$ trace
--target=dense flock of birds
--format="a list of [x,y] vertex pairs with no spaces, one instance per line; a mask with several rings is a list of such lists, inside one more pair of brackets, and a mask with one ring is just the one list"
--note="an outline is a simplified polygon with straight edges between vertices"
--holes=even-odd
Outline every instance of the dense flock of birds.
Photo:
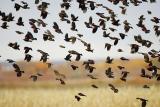
[[[134,29],[130,23],[126,20],[121,23],[116,14],[112,9],[108,7],[103,4],[99,4],[95,1],[89,0],[76,0],[79,6],[78,8],[83,11],[84,15],[88,10],[94,11],[97,8],[101,9],[101,8],[105,9],[108,15],[102,12],[97,12],[96,15],[99,19],[97,24],[93,22],[93,18],[91,15],[88,20],[88,21],[83,22],[87,29],[91,29],[92,33],[96,33],[100,28],[103,32],[103,37],[111,40],[109,41],[113,41],[113,44],[105,43],[104,46],[108,52],[114,46],[118,45],[119,41],[123,40],[128,36],[127,34],[130,30]],[[78,16],[76,16],[72,13],[68,15],[66,11],[71,7],[72,0],[62,0],[62,2],[60,5],[62,10],[58,14],[59,19],[65,23],[65,22],[72,27],[70,27],[70,31],[77,32],[77,36],[69,36],[68,32],[66,34],[62,31],[57,22],[53,22],[53,26],[52,26],[51,30],[46,30],[43,35],[43,41],[55,41],[55,37],[52,29],[54,29],[54,33],[58,33],[59,34],[64,35],[64,41],[73,44],[78,41],[84,45],[86,53],[87,52],[95,53],[92,47],[91,43],[87,43],[83,38],[84,35],[79,33],[75,22],[80,21]],[[136,35],[134,38],[136,44],[130,44],[130,53],[133,54],[137,53],[144,56],[144,62],[148,64],[148,68],[146,69],[142,68],[140,76],[144,78],[151,79],[156,79],[158,82],[160,79],[160,75],[158,72],[159,68],[152,63],[152,58],[157,58],[160,63],[160,57],[159,50],[152,49],[147,53],[139,52],[139,48],[144,47],[150,48],[153,43],[152,41],[146,39],[140,35]],[[46,1],[39,0],[35,0],[35,4],[37,7],[37,9],[40,13],[40,19],[28,19],[31,27],[33,31],[29,31],[25,34],[24,32],[20,31],[14,31],[19,35],[24,35],[24,42],[31,42],[37,40],[32,32],[37,33],[41,30],[40,27],[45,27],[49,24],[43,21],[50,15],[47,9],[50,4]],[[120,4],[123,5],[119,7],[122,15],[126,15],[127,7],[131,5],[135,6],[139,6],[143,3],[156,3],[156,0],[107,0],[114,5]],[[7,24],[15,20],[17,26],[25,26],[23,21],[23,17],[19,17],[17,22],[12,13],[6,13],[0,10],[0,15],[2,23],[1,28],[4,29],[8,29],[9,25]],[[85,61],[84,60],[83,64],[85,68],[88,72],[87,73],[87,77],[94,79],[99,79],[92,74],[96,68],[93,66],[96,62],[92,59],[89,59]],[[72,62],[72,60],[79,61],[83,55],[75,50],[68,50],[68,53],[64,59],[65,61]],[[139,20],[136,24],[138,28],[142,30],[146,34],[150,33],[150,29],[147,28],[144,22],[146,18],[142,15],[139,15]],[[25,73],[13,59],[6,59],[13,67],[17,77],[21,77]],[[155,33],[155,36],[160,37],[160,25],[159,27],[160,18],[154,16],[150,21],[154,24],[153,29]],[[22,1],[17,4],[15,0],[11,0],[14,4],[13,8],[17,11],[21,11],[21,9],[31,9],[26,1]],[[44,50],[37,49],[37,52],[41,54],[40,62],[41,61],[49,66],[47,67],[50,68],[53,63],[47,62],[49,58],[49,53],[42,51]],[[25,46],[24,49],[25,58],[23,59],[27,62],[30,62],[33,56],[28,53],[33,50],[32,47]],[[66,75],[62,74],[57,70],[54,70],[55,75],[57,76],[56,80],[60,82],[62,85],[66,85],[65,81]],[[120,79],[125,82],[127,81],[127,77],[129,73],[125,70],[125,66],[117,66],[118,69],[122,71]],[[118,28],[122,23],[124,26],[124,33],[119,33],[119,38],[110,35],[112,32],[116,32]],[[114,78],[114,73],[111,67],[106,69],[104,74],[109,78]],[[11,42],[7,44],[11,48],[18,51],[20,50],[20,46],[17,41],[13,43]],[[40,73],[36,73],[38,74],[31,75],[29,78],[36,82],[39,76],[44,76]],[[75,97],[76,101],[80,101],[82,97],[86,97],[86,95],[82,93],[78,93]],[[108,85],[114,93],[118,93],[119,90],[112,84],[108,84]],[[106,61],[104,61],[108,64],[112,64],[114,59],[107,55]],[[141,98],[136,98],[142,102],[142,107],[146,106],[148,100]],[[74,71],[79,67],[71,63],[71,67]],[[130,59],[121,56],[120,60],[125,61],[129,61]],[[109,21],[114,27],[110,26],[109,28],[106,28],[106,25]],[[152,11],[147,10],[148,15],[152,15]],[[94,83],[92,86],[94,88],[99,88]],[[59,48],[65,48],[65,45],[60,45]],[[123,52],[123,49],[118,49],[117,52]],[[147,85],[144,85],[143,88],[151,88]],[[153,73],[150,76],[148,73],[146,73],[150,71]]]

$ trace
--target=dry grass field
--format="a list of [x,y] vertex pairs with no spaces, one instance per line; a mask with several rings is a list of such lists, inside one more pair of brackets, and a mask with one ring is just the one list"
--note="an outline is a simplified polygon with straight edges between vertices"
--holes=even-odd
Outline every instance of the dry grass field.
[[[118,87],[119,91],[118,93],[114,93],[106,84],[106,86],[100,87],[97,89],[93,89],[95,88],[85,86],[79,87],[55,88],[45,88],[41,87],[31,88],[4,88],[0,89],[0,107],[141,107],[141,101],[136,100],[136,97],[140,97],[145,98],[149,100],[147,106],[148,107],[159,107],[160,105],[160,92],[159,94],[160,86],[159,86],[154,85],[149,88],[151,89],[145,89],[139,86],[130,86]],[[87,97],[83,97],[79,102],[75,100],[74,95],[75,95],[80,92],[81,92],[87,95]]]
[[[95,65],[97,69],[94,71],[93,75],[99,79],[93,80],[87,77],[87,72],[83,70],[83,65],[76,63],[82,68],[75,71],[73,71],[68,64],[59,65],[59,66],[54,65],[49,71],[43,64],[38,65],[40,64],[32,63],[36,65],[31,66],[29,65],[25,65],[22,63],[19,64],[26,73],[20,78],[16,78],[15,72],[11,71],[0,71],[0,107],[141,107],[141,101],[135,99],[138,97],[143,98],[148,100],[146,107],[160,107],[160,92],[159,94],[160,87],[159,83],[155,79],[151,80],[140,77],[140,72],[141,68],[146,68],[146,66],[142,60],[134,60],[129,63],[125,63],[126,70],[130,72],[126,82],[119,80],[121,71],[116,68],[117,65],[123,65],[122,61],[115,61],[112,67],[116,77],[114,79],[110,79],[105,76],[105,70],[109,66],[100,62]],[[64,74],[68,77],[65,79],[66,85],[61,85],[59,81],[55,81],[56,77],[53,71],[55,69]],[[35,83],[28,77],[32,74],[36,74],[36,70],[44,71],[43,76],[39,78]],[[88,97],[83,97],[79,102],[74,98],[79,92],[84,93]],[[115,93],[108,87],[108,83],[111,83],[115,85],[115,87],[119,89],[119,93]],[[96,89],[90,86],[94,83],[100,88]],[[150,89],[143,88],[144,83],[150,86]],[[149,73],[151,72],[146,72]]]

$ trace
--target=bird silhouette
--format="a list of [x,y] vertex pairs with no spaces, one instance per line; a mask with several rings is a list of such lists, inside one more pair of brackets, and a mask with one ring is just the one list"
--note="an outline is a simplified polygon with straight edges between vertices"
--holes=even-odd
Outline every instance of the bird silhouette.
[[146,107],[148,100],[141,98],[135,98],[141,101],[142,103],[141,102],[141,107]]

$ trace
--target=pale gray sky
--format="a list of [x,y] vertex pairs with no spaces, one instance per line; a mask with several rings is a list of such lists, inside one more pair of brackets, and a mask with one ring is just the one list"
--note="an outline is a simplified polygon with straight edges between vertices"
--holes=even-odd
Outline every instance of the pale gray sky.
[[[33,55],[33,60],[39,59],[41,55],[35,50],[40,49],[49,53],[50,57],[49,58],[54,61],[55,60],[62,60],[68,54],[68,50],[75,50],[83,54],[82,59],[103,59],[109,56],[118,58],[122,56],[127,57],[139,57],[142,55],[134,54],[130,54],[130,49],[129,44],[136,43],[134,40],[134,35],[141,34],[145,39],[150,40],[154,43],[150,49],[148,49],[145,47],[140,47],[140,51],[146,52],[153,48],[154,49],[159,50],[159,40],[154,33],[153,28],[154,23],[149,20],[155,16],[160,18],[160,14],[158,14],[160,9],[160,1],[157,0],[157,3],[144,3],[136,7],[131,4],[127,9],[127,15],[121,15],[120,13],[121,11],[119,7],[121,4],[115,6],[106,0],[94,0],[98,3],[101,3],[106,6],[114,10],[118,17],[121,21],[120,22],[122,26],[116,27],[112,26],[108,21],[107,24],[107,28],[111,26],[115,28],[119,31],[111,34],[111,36],[119,37],[118,33],[124,33],[123,26],[123,21],[126,20],[132,25],[134,29],[129,31],[128,36],[125,40],[121,40],[118,45],[113,47],[110,52],[103,48],[106,42],[113,44],[114,43],[107,38],[102,38],[103,32],[102,30],[98,30],[97,33],[93,34],[92,33],[91,29],[87,29],[84,24],[84,21],[88,21],[89,16],[93,16],[93,22],[98,24],[98,17],[94,14],[97,12],[104,12],[108,16],[108,12],[104,9],[100,8],[93,11],[89,10],[85,14],[78,8],[78,4],[74,0],[71,4],[71,8],[66,11],[70,17],[71,12],[76,15],[74,16],[79,16],[79,22],[76,22],[77,28],[79,33],[85,35],[82,39],[92,44],[92,48],[94,49],[94,53],[86,52],[84,45],[79,42],[77,42],[73,45],[64,41],[64,37],[65,33],[69,33],[69,36],[75,36],[78,32],[72,32],[70,29],[70,25],[60,21],[58,14],[62,9],[60,8],[60,4],[63,0],[42,0],[50,3],[48,10],[49,14],[47,18],[43,20],[49,25],[46,28],[40,27],[41,30],[36,34],[34,34],[28,22],[28,19],[33,18],[37,19],[40,18],[40,13],[37,9],[37,5],[34,4],[34,0],[23,0],[28,2],[30,9],[28,10],[20,9],[17,13],[14,7],[14,2],[11,2],[11,0],[1,0],[0,6],[0,10],[4,12],[8,13],[12,12],[15,17],[15,21],[8,23],[10,27],[6,30],[0,28],[0,37],[1,35],[0,44],[0,55],[2,56],[0,59],[2,61],[8,58],[15,60],[20,60],[24,58],[24,53],[23,46],[29,46],[33,48],[33,51],[30,52],[31,55]],[[143,14],[146,18],[145,23],[147,27],[152,32],[148,34],[143,33],[136,25],[138,22],[138,17]],[[16,30],[20,30],[26,34],[30,30],[38,40],[31,43],[27,43],[23,41],[24,35],[19,35],[15,33]],[[55,36],[55,42],[48,41],[44,42],[43,39],[43,34],[48,28]],[[19,42],[21,51],[17,51],[7,46],[9,42]],[[54,32],[53,26],[53,22],[57,22],[59,26],[62,30],[64,34],[58,34]],[[16,26],[17,19],[21,16],[23,19],[25,27]],[[118,48],[122,48],[125,52],[119,53],[116,51]],[[147,10],[152,11],[152,15],[147,15]],[[59,45],[64,45],[67,47],[64,49],[60,48]],[[21,0],[15,0],[18,4]],[[107,30],[107,32],[112,32],[109,30]],[[0,25],[3,23],[0,21]]]

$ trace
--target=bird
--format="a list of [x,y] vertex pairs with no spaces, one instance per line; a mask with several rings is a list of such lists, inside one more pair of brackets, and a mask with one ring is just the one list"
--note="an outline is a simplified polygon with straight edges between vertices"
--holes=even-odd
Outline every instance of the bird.
[[74,31],[78,31],[76,27],[76,25],[74,21],[71,23],[71,30]]
[[17,42],[14,43],[9,43],[8,46],[16,50],[20,50],[20,44],[19,46]]
[[119,37],[120,35],[121,39],[125,39],[125,38],[127,35],[123,33],[119,33]]
[[9,62],[7,63],[15,63],[15,61],[11,59],[9,59],[5,60]]
[[24,47],[25,53],[26,54],[30,51],[32,51],[32,48],[30,47],[26,47],[28,46]]
[[71,68],[74,70],[76,70],[78,67],[79,66],[71,65]]
[[118,69],[123,70],[121,69],[125,69],[125,67],[123,66],[118,66],[117,65]]
[[9,26],[8,27],[7,22],[3,22],[1,26],[3,29],[7,29]]
[[32,75],[28,78],[31,79],[34,81],[37,81],[38,76],[36,75]]
[[25,33],[22,33],[24,32],[19,31],[15,31],[16,33],[20,35]]
[[106,76],[109,78],[114,78],[114,77],[111,67],[109,67],[105,72]]
[[93,88],[97,88],[99,87],[93,84],[91,85]]
[[122,75],[120,79],[123,81],[126,81],[126,77],[127,77],[129,72],[125,71],[122,71],[121,74]]
[[51,32],[50,30],[46,30],[43,35],[43,40],[45,41],[49,40],[50,41],[56,41],[54,39],[55,37]]
[[78,101],[82,100],[81,99],[79,96],[75,95],[75,99]]
[[24,60],[27,60],[25,61],[30,62],[32,57],[33,57],[33,56],[29,54],[25,54],[25,56]]
[[24,72],[24,71],[21,70],[19,66],[20,65],[18,65],[15,63],[13,63],[12,66],[13,66],[15,70],[14,70],[16,73],[17,77],[21,77]]
[[20,17],[19,16],[18,21],[16,24],[20,26],[24,26],[24,22],[22,21],[22,17]]
[[64,59],[67,61],[71,61],[71,59],[72,55],[70,54],[68,54]]
[[90,74],[86,75],[92,79],[97,79],[97,78]]
[[126,12],[126,8],[122,6],[119,7],[123,10],[121,10],[121,14],[124,14],[125,16]]
[[56,30],[54,31],[60,34],[64,34],[63,33],[56,22],[53,22],[53,28]]
[[108,55],[105,62],[109,64],[111,64],[112,63],[114,59],[109,57]]
[[64,80],[60,78],[56,78],[56,80],[60,81],[61,84],[64,85],[66,84]]
[[148,100],[147,100],[143,98],[135,98],[141,101],[142,103],[141,102],[141,107],[146,107]]
[[43,61],[44,63],[47,62],[47,61],[49,54],[39,49],[37,51],[41,53],[42,55],[40,59],[40,61]]
[[26,34],[24,39],[22,39],[26,42],[32,42],[33,40],[37,40],[37,38],[34,38],[31,32],[28,31],[27,34]]
[[119,58],[123,61],[129,61],[129,59],[124,57]]
[[22,6],[17,3],[15,3],[14,8],[17,10],[15,11],[19,11],[19,10]]
[[147,85],[143,85],[143,88],[149,89],[150,87]]
[[118,93],[118,89],[116,89],[114,85],[110,84],[107,85],[111,88],[112,91],[113,89],[114,93]]
[[57,77],[65,79],[67,77],[65,75],[60,73],[56,70],[54,70],[54,73]]
[[79,21],[78,18],[78,16],[76,16],[73,14],[71,14],[71,20],[75,22],[75,21]]
[[82,93],[78,93],[79,96],[86,96],[86,95]]
[[105,49],[106,47],[108,52],[110,50],[112,45],[108,43],[105,43]]

